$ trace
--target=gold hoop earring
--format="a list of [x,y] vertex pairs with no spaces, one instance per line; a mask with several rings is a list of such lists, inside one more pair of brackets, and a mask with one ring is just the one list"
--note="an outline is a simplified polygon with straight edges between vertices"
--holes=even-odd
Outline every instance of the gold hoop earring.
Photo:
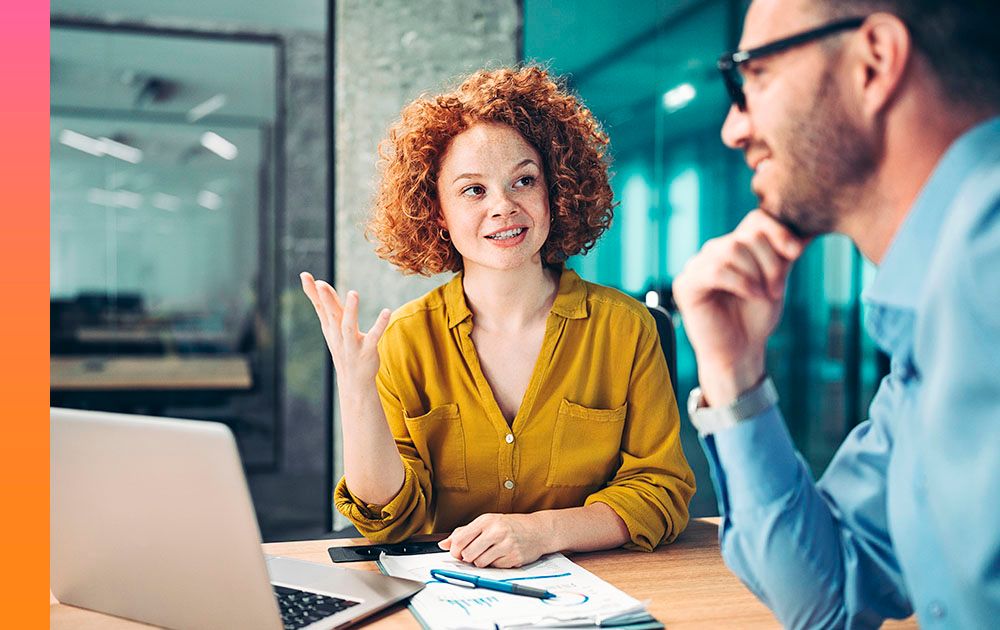
[[439,228],[439,236],[442,241],[446,242],[450,242],[450,237],[447,230],[443,229],[444,228]]

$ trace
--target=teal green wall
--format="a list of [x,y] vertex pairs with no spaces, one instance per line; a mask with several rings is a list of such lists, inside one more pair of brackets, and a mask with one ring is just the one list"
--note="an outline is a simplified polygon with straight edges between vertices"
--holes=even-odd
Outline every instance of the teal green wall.
[[[569,84],[602,122],[611,139],[612,183],[618,204],[612,227],[588,256],[572,258],[569,264],[586,279],[620,289],[642,301],[649,290],[668,296],[672,279],[706,240],[732,230],[757,201],[750,191],[750,174],[740,154],[724,147],[718,135],[729,105],[714,67],[715,58],[737,42],[743,8],[740,1],[625,0],[617,3],[613,23],[602,17],[607,6],[590,2],[525,0],[525,60],[542,62],[567,78]],[[860,292],[871,271],[844,237],[824,237],[813,244],[791,274],[784,318],[769,344],[768,367],[782,395],[782,406],[796,445],[819,476],[848,430],[861,421],[880,375],[874,348],[861,332]],[[692,503],[693,515],[715,514],[716,506],[704,457],[682,406],[696,382],[695,358],[680,326],[678,330],[678,383],[684,447],[696,473],[699,489]],[[662,95],[682,84],[695,97],[679,109],[666,108]]]

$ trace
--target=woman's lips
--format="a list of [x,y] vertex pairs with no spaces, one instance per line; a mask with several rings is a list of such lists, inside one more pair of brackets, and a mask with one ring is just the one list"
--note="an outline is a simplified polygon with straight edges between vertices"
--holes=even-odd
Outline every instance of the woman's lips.
[[513,247],[519,244],[525,240],[529,228],[523,227],[516,227],[514,228],[509,228],[495,232],[485,237],[491,244],[504,248]]

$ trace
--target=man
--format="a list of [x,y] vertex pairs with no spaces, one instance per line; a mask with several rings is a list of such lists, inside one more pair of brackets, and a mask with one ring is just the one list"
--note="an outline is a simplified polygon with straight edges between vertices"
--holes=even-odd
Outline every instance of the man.
[[[688,405],[709,457],[720,503],[722,551],[727,563],[788,627],[871,627],[916,613],[923,627],[995,628],[1000,618],[1000,116],[1000,3],[990,0],[754,0],[746,16],[740,51],[719,61],[734,101],[721,133],[726,144],[745,152],[760,205],[730,234],[707,243],[675,281],[675,297],[697,358],[700,385]],[[892,358],[891,369],[870,406],[870,418],[849,435],[819,482],[814,484],[789,440],[764,363],[766,341],[779,319],[788,271],[813,236],[833,232],[845,233],[880,270],[865,297],[870,311],[866,329]]]

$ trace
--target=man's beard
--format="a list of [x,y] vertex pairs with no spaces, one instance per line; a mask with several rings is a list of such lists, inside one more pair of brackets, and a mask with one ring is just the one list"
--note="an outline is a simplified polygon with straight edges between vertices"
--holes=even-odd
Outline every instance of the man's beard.
[[778,196],[779,207],[771,209],[778,219],[801,237],[813,237],[834,231],[841,217],[855,209],[860,201],[861,188],[873,174],[877,163],[877,151],[861,129],[851,121],[845,110],[830,68],[826,68],[820,80],[820,85],[812,106],[805,112],[790,121],[784,143],[789,165],[796,170],[789,173],[788,184]]

